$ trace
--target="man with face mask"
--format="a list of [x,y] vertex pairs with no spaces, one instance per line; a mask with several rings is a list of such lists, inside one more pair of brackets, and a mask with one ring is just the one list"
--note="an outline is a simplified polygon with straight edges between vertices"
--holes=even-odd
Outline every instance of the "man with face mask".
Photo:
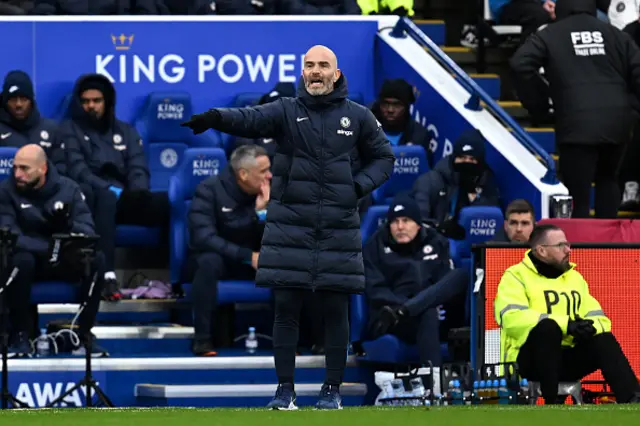
[[419,208],[413,199],[405,195],[399,195],[392,201],[387,214],[387,225],[378,229],[365,245],[363,253],[365,265],[366,292],[369,308],[369,337],[374,339],[390,332],[410,344],[417,343],[421,362],[426,364],[430,362],[438,368],[441,364],[440,339],[441,323],[439,319],[439,307],[445,304],[447,316],[464,321],[464,298],[469,280],[467,272],[461,269],[454,269],[449,254],[449,244],[447,239],[434,229],[422,223]]
[[[95,235],[94,226],[91,214],[78,185],[68,178],[61,176],[48,160],[45,153],[39,145],[29,144],[20,149],[15,156],[12,176],[0,184],[0,227],[6,227],[18,235],[16,246],[10,260],[9,270],[18,269],[17,275],[7,290],[8,304],[10,308],[10,320],[15,336],[9,352],[15,356],[29,356],[33,352],[28,338],[33,326],[29,307],[32,282],[39,280],[62,280],[74,282],[82,281],[80,293],[84,299],[89,297],[90,282],[84,276],[84,265],[75,257],[77,253],[67,251],[63,245],[59,258],[65,260],[52,264],[48,253],[53,234],[75,234]],[[104,273],[104,256],[99,252],[92,264],[92,270],[98,272],[98,278],[88,303],[79,318],[78,335],[83,342],[93,325],[100,304],[100,293],[104,280],[100,273]],[[95,354],[107,354],[104,350],[94,343],[92,349]],[[84,347],[77,347],[78,354]]]
[[463,207],[472,206],[499,206],[499,194],[490,169],[485,164],[485,145],[486,141],[482,134],[477,129],[469,129],[464,131],[454,144],[452,155],[442,158],[437,164],[435,168],[417,179],[413,187],[413,194],[420,208],[423,219],[433,220],[444,234],[450,238],[457,239],[465,239],[464,230],[457,224],[459,212]]
[[531,248],[525,255],[523,261],[507,269],[499,284],[495,300],[495,319],[501,330],[501,361],[518,363],[521,376],[532,381],[540,382],[541,392],[546,404],[563,403],[558,398],[558,382],[563,381],[577,381],[599,369],[615,394],[617,403],[640,402],[640,396],[637,379],[617,340],[611,331],[611,321],[606,316],[599,303],[589,292],[588,284],[570,261],[571,246],[562,230],[554,224],[537,225],[531,234],[529,244]]
[[91,206],[100,240],[101,251],[105,254],[107,271],[105,275],[107,289],[106,298],[118,299],[118,285],[115,274],[115,246],[116,224],[123,224],[168,228],[169,216],[169,204],[167,194],[163,192],[153,193],[149,191],[149,172],[140,137],[135,128],[115,117],[115,88],[105,76],[90,73],[79,78],[75,85],[71,107],[71,118],[61,125],[62,140],[66,148],[69,176],[84,187],[89,187],[92,192],[93,205]]
[[218,280],[223,278],[253,280],[257,268],[259,253],[270,194],[270,162],[266,151],[261,147],[254,145],[246,145],[238,148],[232,153],[229,166],[218,176],[213,176],[201,182],[196,189],[190,209],[188,218],[191,255],[189,270],[193,287],[195,337],[192,350],[195,354],[201,356],[211,356],[216,355],[213,345],[213,328],[212,324],[216,304]]
[[62,175],[66,174],[66,166],[64,150],[64,146],[59,139],[58,124],[52,120],[41,116],[35,100],[33,85],[29,75],[22,71],[11,71],[6,76],[3,83],[2,100],[0,107],[0,146],[15,147],[20,147],[30,144],[39,144],[45,151],[48,157]]
[[339,390],[345,368],[349,335],[348,317],[349,293],[363,292],[365,286],[358,202],[386,181],[392,173],[395,159],[390,144],[372,113],[366,108],[347,99],[347,81],[338,68],[336,55],[325,46],[314,46],[305,54],[297,98],[284,98],[258,107],[225,109],[212,109],[205,113],[193,116],[184,126],[189,126],[197,135],[211,128],[234,135],[252,138],[273,137],[278,145],[274,159],[273,178],[266,226],[259,257],[256,285],[274,288],[275,319],[273,335],[274,355],[279,385],[269,408],[283,410],[295,410],[294,372],[299,319],[305,291],[314,290],[318,305],[322,308],[325,328],[326,378],[316,407],[322,409],[338,409],[342,408]]

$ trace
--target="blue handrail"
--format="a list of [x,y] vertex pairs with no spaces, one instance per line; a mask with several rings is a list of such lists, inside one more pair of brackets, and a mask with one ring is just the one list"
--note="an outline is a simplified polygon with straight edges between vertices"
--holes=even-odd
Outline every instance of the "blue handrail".
[[391,36],[398,38],[404,38],[405,32],[418,43],[426,47],[445,65],[456,75],[460,82],[471,95],[466,107],[470,109],[477,110],[481,109],[480,101],[484,102],[487,108],[494,112],[504,123],[512,128],[514,136],[529,150],[541,157],[547,168],[547,172],[540,181],[549,184],[555,184],[559,183],[556,174],[555,162],[551,156],[521,128],[519,124],[508,114],[475,82],[429,38],[407,17],[404,17],[399,19],[393,30],[391,32]]

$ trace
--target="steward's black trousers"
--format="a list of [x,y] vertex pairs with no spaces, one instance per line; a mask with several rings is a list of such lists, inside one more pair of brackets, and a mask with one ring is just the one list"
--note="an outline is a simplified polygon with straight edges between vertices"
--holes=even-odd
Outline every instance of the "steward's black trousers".
[[[274,299],[275,315],[273,333],[273,342],[276,371],[279,383],[294,383],[295,358],[299,335],[299,327],[301,312],[308,291],[295,289],[274,289]],[[322,315],[317,321],[324,321],[326,361],[326,376],[325,383],[331,385],[341,385],[343,378],[344,370],[346,366],[347,348],[349,341],[349,294],[345,293],[317,291],[315,301]]]
[[638,381],[618,342],[612,333],[605,333],[597,335],[586,341],[578,343],[572,348],[561,347],[562,331],[556,322],[550,319],[543,319],[531,331],[525,343],[520,350],[517,360],[522,377],[540,383],[541,392],[546,404],[553,404],[558,403],[558,383],[562,381],[577,381],[590,374],[600,369],[606,381],[611,387],[618,403],[625,403],[630,401],[638,390]]

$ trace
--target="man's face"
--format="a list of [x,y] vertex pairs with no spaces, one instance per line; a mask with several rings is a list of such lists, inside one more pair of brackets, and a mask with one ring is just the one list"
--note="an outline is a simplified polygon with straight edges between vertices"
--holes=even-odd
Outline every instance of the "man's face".
[[105,110],[105,101],[104,96],[102,92],[96,89],[90,89],[83,92],[80,97],[82,107],[84,111],[99,119],[103,117]]
[[333,90],[334,84],[340,76],[340,71],[337,69],[335,60],[330,53],[322,50],[312,50],[306,55],[304,60],[303,77],[305,83],[305,87],[308,93],[313,96],[325,95],[329,93]]
[[541,259],[548,264],[555,266],[561,269],[567,270],[569,267],[570,252],[571,252],[570,244],[567,240],[565,234],[562,230],[553,230],[547,232],[545,240],[537,249],[538,254]]
[[517,242],[521,242],[525,243],[529,241],[529,238],[534,226],[534,221],[531,213],[511,213],[504,223],[504,229],[510,241]]
[[19,155],[14,158],[13,171],[16,185],[19,190],[27,190],[36,187],[40,182],[44,174],[46,174],[46,163],[42,164],[38,164],[34,159]]
[[458,164],[463,163],[468,163],[477,164],[478,162],[476,158],[470,155],[462,155],[454,158],[454,163]]
[[405,244],[411,242],[415,238],[418,233],[420,229],[420,225],[413,220],[407,217],[399,217],[390,222],[390,231],[393,238],[397,243],[401,244]]
[[380,110],[383,117],[384,121],[390,124],[394,124],[402,122],[405,119],[406,109],[405,105],[399,100],[394,98],[384,98],[380,100]]
[[270,181],[272,177],[270,170],[270,159],[266,156],[260,156],[256,158],[256,163],[254,166],[240,170],[239,175],[240,179],[244,185],[244,187],[248,189],[251,194],[257,194],[261,192],[261,188],[264,183]]
[[9,113],[17,120],[24,120],[29,117],[32,109],[32,101],[24,96],[14,96],[9,98],[7,102],[7,108]]

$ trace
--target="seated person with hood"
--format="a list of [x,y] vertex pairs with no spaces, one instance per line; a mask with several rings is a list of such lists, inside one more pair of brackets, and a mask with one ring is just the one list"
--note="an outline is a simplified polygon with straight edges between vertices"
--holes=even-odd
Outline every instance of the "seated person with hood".
[[444,235],[451,239],[461,240],[465,239],[464,230],[458,223],[459,212],[462,208],[470,206],[500,206],[499,192],[492,173],[485,161],[485,145],[486,141],[482,134],[477,129],[469,129],[464,131],[454,144],[452,155],[443,158],[437,163],[436,167],[418,178],[413,187],[413,194],[419,206],[423,218],[434,222]]
[[115,105],[116,95],[114,87],[106,77],[96,74],[89,74],[79,78],[74,88],[71,110],[71,118],[61,125],[62,141],[65,145],[69,176],[81,185],[84,191],[87,185],[92,192],[90,205],[100,240],[100,248],[106,259],[106,274],[107,298],[117,299],[119,287],[115,275],[115,250],[116,224],[122,224],[168,228],[169,218],[169,204],[167,192],[150,192],[149,172],[143,149],[143,142],[135,128],[115,117]]
[[59,172],[64,175],[66,171],[64,145],[59,142],[58,124],[54,121],[41,116],[36,103],[32,81],[26,73],[18,70],[9,72],[4,79],[2,94],[2,101],[0,105],[0,146],[20,148],[28,144],[38,144],[44,149],[51,162],[55,165]]
[[518,243],[527,243],[536,223],[534,209],[532,205],[526,200],[522,199],[518,199],[513,201],[507,206],[503,228],[499,230],[494,238],[491,242]]
[[400,195],[395,197],[388,211],[386,225],[379,228],[363,247],[366,287],[365,292],[369,307],[369,335],[372,340],[390,332],[410,344],[417,343],[421,362],[426,364],[428,360],[435,366],[441,366],[440,337],[442,331],[447,335],[449,330],[441,330],[439,307],[445,304],[447,316],[459,321],[459,324],[446,324],[453,327],[464,325],[465,309],[465,296],[469,280],[467,272],[462,269],[455,269],[449,254],[449,241],[437,231],[422,223],[419,209],[415,201],[407,195]]
[[[61,280],[81,283],[81,299],[88,299],[88,303],[80,315],[77,333],[83,344],[94,323],[99,307],[101,291],[104,284],[104,256],[97,251],[91,265],[91,275],[96,274],[95,286],[91,292],[91,278],[85,276],[84,265],[79,256],[79,251],[70,245],[71,241],[62,244],[57,259],[50,251],[52,236],[56,234],[81,234],[93,236],[95,232],[91,214],[78,185],[70,179],[59,175],[56,169],[48,161],[45,153],[39,145],[31,144],[19,149],[14,158],[13,175],[0,184],[0,227],[6,228],[18,235],[16,245],[11,256],[8,271],[17,268],[17,274],[7,289],[10,322],[15,336],[9,351],[14,356],[28,356],[33,352],[28,335],[32,329],[30,304],[31,288],[34,281],[43,280]],[[96,344],[92,342],[92,354],[107,354]],[[84,353],[84,345],[74,347],[75,354]]]
[[429,166],[433,167],[432,151],[430,149],[430,142],[433,136],[422,126],[412,119],[410,112],[411,105],[415,103],[416,99],[413,91],[413,87],[403,79],[392,79],[384,81],[380,92],[378,98],[371,107],[373,113],[381,124],[386,135],[392,146],[405,145],[419,145],[423,147],[428,160]]
[[[239,147],[243,145],[258,145],[265,149],[270,160],[272,161],[276,151],[277,145],[272,137],[264,137],[256,139],[237,137],[227,151],[229,156]],[[263,95],[259,100],[258,105],[264,105],[285,97],[296,97],[296,89],[293,83],[277,83],[275,87],[270,92]]]

